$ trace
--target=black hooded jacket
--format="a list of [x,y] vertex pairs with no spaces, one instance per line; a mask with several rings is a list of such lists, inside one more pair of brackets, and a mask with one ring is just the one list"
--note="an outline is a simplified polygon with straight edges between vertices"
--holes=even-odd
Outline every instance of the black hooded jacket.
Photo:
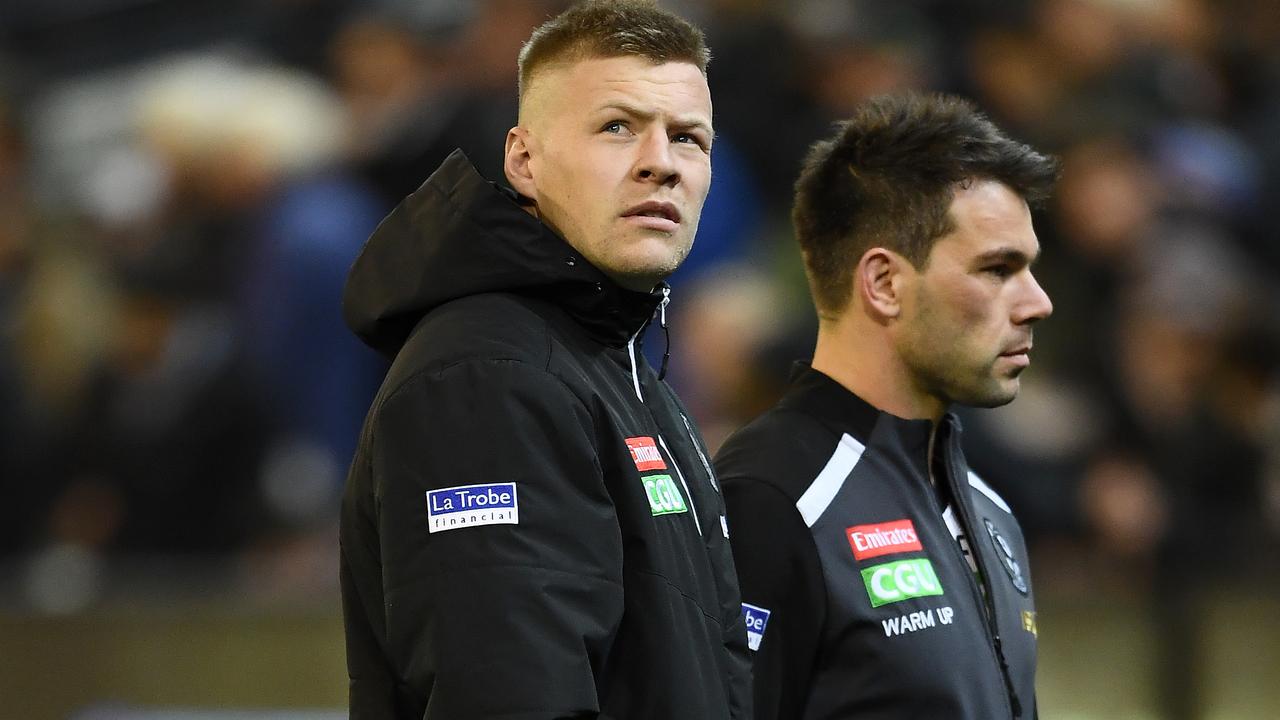
[[366,420],[346,487],[341,518],[341,570],[352,718],[515,719],[589,718],[740,719],[750,714],[745,630],[720,493],[702,444],[677,400],[635,348],[635,337],[653,315],[662,295],[631,292],[618,287],[518,204],[514,197],[482,179],[459,151],[385,219],[367,243],[349,277],[343,304],[347,323],[362,339],[394,360]]

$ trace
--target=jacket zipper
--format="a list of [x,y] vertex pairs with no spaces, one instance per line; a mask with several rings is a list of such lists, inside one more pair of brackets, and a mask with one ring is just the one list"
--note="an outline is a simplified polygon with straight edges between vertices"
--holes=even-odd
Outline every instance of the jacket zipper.
[[637,368],[635,348],[635,341],[644,328],[642,326],[628,341],[627,346],[633,383],[634,391],[638,399],[643,403],[644,399],[642,393]]
[[677,462],[676,462],[674,453],[670,450],[660,432],[657,439],[663,448],[671,458],[673,468],[684,490],[689,503],[691,512],[699,535],[702,536],[702,531],[695,501],[683,474]]
[[696,438],[691,423],[682,411],[680,415],[690,441],[704,468],[709,483],[716,492],[719,493],[719,488],[715,479],[715,475],[711,465]]
[[[986,628],[1006,690],[1006,695],[1013,718],[1022,717],[1022,707],[1013,684],[998,627],[993,589],[990,585],[990,577],[980,547],[980,541],[975,535],[973,518],[962,494],[967,488],[960,486],[951,448],[953,440],[948,432],[947,446],[943,448],[946,473],[961,527],[965,532],[979,576],[971,586],[976,586],[978,582],[988,583],[988,588],[974,587],[986,615]],[[959,554],[959,543],[952,543]]]
[[[698,534],[702,536],[701,524],[698,515],[696,503],[682,472],[679,467],[674,454],[667,445],[660,432],[657,439],[671,460],[672,466],[683,488],[690,507]],[[643,331],[643,327],[629,339],[627,346],[634,391],[641,403],[645,404],[638,375],[638,368],[636,360],[635,342],[639,334]],[[664,295],[661,307],[663,311],[663,321],[665,325],[665,307],[669,300],[669,289],[664,288]],[[698,448],[695,442],[694,447]]]
[[662,298],[659,305],[659,309],[660,325],[664,334],[664,350],[658,375],[658,380],[663,380],[667,372],[670,355],[670,333],[666,317],[666,309],[670,301],[670,287],[664,284],[662,285]]

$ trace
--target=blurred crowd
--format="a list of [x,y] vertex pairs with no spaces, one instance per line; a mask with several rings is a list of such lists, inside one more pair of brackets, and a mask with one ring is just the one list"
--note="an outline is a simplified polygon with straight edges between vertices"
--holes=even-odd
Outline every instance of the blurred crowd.
[[[268,596],[331,591],[336,575],[334,518],[346,462],[385,361],[359,345],[340,322],[340,292],[346,270],[377,221],[458,146],[492,179],[500,179],[502,139],[515,118],[515,56],[531,28],[564,4],[551,0],[15,0],[0,6],[0,559],[6,603],[46,611],[78,610],[112,596],[113,569],[216,567],[232,588]],[[1035,549],[1040,584],[1086,593],[1106,581],[1175,599],[1275,566],[1280,509],[1280,234],[1269,212],[1280,204],[1280,4],[1265,0],[673,0],[665,2],[708,30],[717,134],[713,187],[692,257],[673,279],[672,377],[713,445],[776,399],[795,360],[811,352],[815,322],[789,227],[790,188],[807,147],[866,96],[912,88],[967,94],[1017,137],[1061,156],[1064,175],[1055,199],[1036,214],[1043,253],[1037,270],[1057,309],[1036,334],[1036,359],[1019,401],[1007,408],[963,414],[974,464],[1015,505]],[[655,334],[646,351],[661,354],[665,340]],[[1187,620],[1175,600],[1168,622]]]

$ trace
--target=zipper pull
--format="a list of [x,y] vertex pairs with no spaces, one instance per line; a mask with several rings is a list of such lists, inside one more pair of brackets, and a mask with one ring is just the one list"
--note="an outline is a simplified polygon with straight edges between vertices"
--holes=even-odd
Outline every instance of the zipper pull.
[[666,317],[666,308],[670,301],[670,287],[665,285],[662,288],[662,299],[659,305],[659,313],[660,325],[663,330],[665,346],[658,376],[659,381],[664,379],[668,368],[668,364],[670,356],[670,337]]
[[1009,698],[1012,712],[1015,718],[1020,718],[1022,714],[1022,707],[1018,696],[1013,686],[1010,670],[1007,660],[1003,651],[1002,641],[998,633],[993,633],[994,644],[1002,672],[1007,685]]
[[693,446],[702,464],[708,480],[713,489],[718,493],[720,490],[715,479],[715,473],[711,465],[696,438],[694,430],[687,416],[683,412],[679,412],[684,425],[690,442]]
[[643,403],[644,399],[641,389],[637,368],[635,348],[635,342],[639,332],[637,330],[637,334],[630,339],[627,344],[628,355],[630,363],[631,375],[633,382],[633,387],[638,399]]

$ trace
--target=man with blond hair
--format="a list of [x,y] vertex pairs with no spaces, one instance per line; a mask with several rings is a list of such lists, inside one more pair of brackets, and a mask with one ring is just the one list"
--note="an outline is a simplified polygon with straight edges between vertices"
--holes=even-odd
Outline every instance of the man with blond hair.
[[745,633],[720,491],[701,440],[678,400],[645,361],[636,340],[650,320],[664,316],[669,291],[662,280],[679,266],[691,247],[711,178],[712,110],[705,74],[708,54],[700,31],[650,2],[582,2],[536,29],[520,55],[520,116],[506,137],[504,171],[514,192],[487,182],[456,152],[382,223],[355,262],[344,299],[347,324],[393,363],[367,417],[346,489],[341,519],[342,579],[352,718],[650,718],[706,720],[750,715]]

